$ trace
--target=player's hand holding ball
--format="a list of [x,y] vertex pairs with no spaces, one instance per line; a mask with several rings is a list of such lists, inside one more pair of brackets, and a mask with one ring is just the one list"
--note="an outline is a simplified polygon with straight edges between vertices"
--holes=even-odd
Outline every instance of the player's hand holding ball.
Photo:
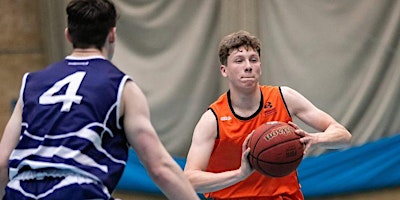
[[260,173],[272,177],[283,177],[295,171],[301,162],[303,157],[304,150],[304,146],[301,141],[302,133],[297,133],[295,130],[299,128],[293,123],[289,124],[282,122],[275,121],[265,123],[255,129],[255,130],[248,139],[247,146],[251,148],[248,156],[250,165]]

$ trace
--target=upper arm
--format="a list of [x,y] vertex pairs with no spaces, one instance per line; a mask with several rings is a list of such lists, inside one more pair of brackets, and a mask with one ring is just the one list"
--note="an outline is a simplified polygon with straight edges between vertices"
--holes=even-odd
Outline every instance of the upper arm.
[[330,125],[336,122],[332,117],[323,111],[319,109],[314,105],[307,99],[302,95],[296,91],[288,87],[284,86],[285,87],[281,87],[282,94],[288,108],[289,112],[297,117],[308,125],[316,129],[316,130],[323,131],[327,129]]
[[217,134],[217,122],[215,117],[211,110],[207,110],[201,117],[194,130],[192,140],[191,147],[190,147],[185,168],[185,171],[192,170],[200,170],[204,171],[207,167],[210,156],[212,152]]
[[22,103],[20,99],[17,102],[13,112],[10,119],[9,120],[3,133],[3,135],[0,144],[0,165],[3,166],[7,166],[8,164],[8,160],[11,153],[16,146],[19,140],[21,128],[22,120]]
[[123,123],[127,139],[132,148],[133,148],[144,165],[154,164],[155,165],[160,162],[163,158],[168,157],[168,153],[165,149],[160,140],[150,120],[150,113],[147,101],[145,96],[139,87],[132,81],[128,81],[125,85],[123,90],[122,99],[121,112],[124,117]]

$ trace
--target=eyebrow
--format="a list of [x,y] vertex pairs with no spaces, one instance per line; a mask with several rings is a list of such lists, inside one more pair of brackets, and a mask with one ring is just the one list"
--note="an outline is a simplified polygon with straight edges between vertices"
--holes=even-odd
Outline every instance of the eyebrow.
[[[233,57],[240,56],[244,57],[243,56],[245,55],[239,54],[239,55],[235,52],[233,51],[229,54],[227,55],[229,56],[233,55]],[[258,56],[258,53],[255,51],[251,51],[250,54],[250,56]],[[237,50],[237,52],[244,52],[241,50]]]

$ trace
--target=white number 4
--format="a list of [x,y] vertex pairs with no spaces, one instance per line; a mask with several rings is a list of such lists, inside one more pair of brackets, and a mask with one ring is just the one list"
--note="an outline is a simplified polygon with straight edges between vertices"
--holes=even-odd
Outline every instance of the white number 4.
[[[87,72],[77,72],[73,74],[72,74],[57,82],[49,89],[41,95],[39,99],[39,103],[43,105],[49,105],[59,103],[63,103],[61,110],[61,112],[69,112],[73,103],[80,104],[81,101],[83,97],[76,94],[86,73]],[[68,84],[65,94],[55,94],[58,92],[67,84]]]

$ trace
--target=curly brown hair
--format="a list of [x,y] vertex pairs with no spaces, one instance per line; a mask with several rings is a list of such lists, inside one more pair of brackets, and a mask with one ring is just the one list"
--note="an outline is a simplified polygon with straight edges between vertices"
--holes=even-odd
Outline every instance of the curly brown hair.
[[259,57],[260,56],[261,48],[259,39],[252,35],[248,32],[243,30],[239,30],[241,31],[235,32],[224,37],[219,44],[218,50],[220,62],[223,65],[227,65],[227,59],[230,54],[232,50],[237,49],[243,46],[247,48],[249,48],[249,47],[258,52]]

